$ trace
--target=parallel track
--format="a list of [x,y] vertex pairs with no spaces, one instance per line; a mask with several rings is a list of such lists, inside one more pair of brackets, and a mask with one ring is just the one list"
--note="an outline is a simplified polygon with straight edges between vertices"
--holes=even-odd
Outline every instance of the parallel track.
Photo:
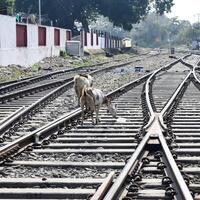
[[79,125],[81,110],[77,109],[33,131],[18,138],[14,137],[0,148],[0,155],[2,166],[0,182],[0,199],[90,199],[99,199],[110,200],[121,199],[125,200],[136,199],[159,199],[196,200],[200,199],[199,170],[198,170],[200,146],[198,142],[200,124],[199,115],[199,94],[200,82],[197,78],[196,66],[198,59],[189,63],[189,58],[186,57],[163,67],[153,73],[123,86],[108,94],[118,106],[118,119],[114,119],[106,113],[106,109],[102,108],[100,112],[101,124],[93,126],[90,119],[85,120],[83,126]]
[[[35,110],[38,111],[47,104],[51,102],[54,99],[63,94],[63,96],[61,100],[65,99],[66,93],[73,85],[73,77],[71,73],[70,78],[69,78],[64,81],[60,80],[59,82],[51,82],[46,85],[39,86],[30,88],[25,90],[17,91],[11,94],[7,94],[3,96],[0,96],[0,100],[5,103],[1,103],[0,108],[0,114],[1,112],[0,120],[1,118],[0,133],[2,135],[8,130],[8,134],[13,131],[13,127],[19,118],[23,121],[31,118],[31,117],[35,112]],[[119,64],[110,66],[92,71],[91,74],[96,74],[115,69],[115,68],[125,66],[131,63],[132,62],[127,62],[123,63],[122,61],[122,64]],[[72,73],[74,73],[73,75],[77,74],[77,71]],[[81,69],[82,70],[78,72],[86,72]],[[7,129],[12,129],[11,131]],[[48,111],[49,113],[52,111]]]

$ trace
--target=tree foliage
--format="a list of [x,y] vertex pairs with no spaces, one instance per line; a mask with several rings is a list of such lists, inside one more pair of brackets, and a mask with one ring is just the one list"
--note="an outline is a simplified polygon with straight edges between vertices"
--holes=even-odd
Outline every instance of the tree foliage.
[[[55,22],[56,21],[58,26],[67,27],[72,29],[76,27],[74,27],[74,22],[78,21],[82,23],[84,28],[87,28],[90,21],[96,19],[97,15],[102,15],[109,18],[110,21],[114,23],[115,26],[123,27],[126,30],[131,30],[133,24],[139,22],[148,12],[151,6],[153,5],[158,13],[162,14],[166,11],[168,12],[173,4],[173,0],[120,0],[41,0],[42,4],[42,13]],[[38,1],[34,0],[16,0],[16,10],[17,12],[21,11],[25,12],[38,13]]]
[[15,0],[0,0],[0,9],[1,9],[7,8],[7,11],[10,16],[11,14],[12,16],[14,7],[15,1]]
[[135,26],[130,35],[136,43],[137,42],[140,46],[147,47],[166,47],[170,45],[175,45],[190,44],[192,40],[198,39],[200,31],[194,26],[191,25],[189,21],[179,20],[175,18],[170,19],[165,16],[159,16],[154,13],[152,13],[143,21],[139,24]]

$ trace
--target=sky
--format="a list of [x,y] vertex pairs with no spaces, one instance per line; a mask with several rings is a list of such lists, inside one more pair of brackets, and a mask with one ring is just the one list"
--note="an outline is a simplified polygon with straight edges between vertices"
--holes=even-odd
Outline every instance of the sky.
[[[174,5],[171,10],[172,12],[166,15],[169,17],[173,17],[178,16],[178,19],[183,20],[188,20],[192,23],[197,22],[199,18],[199,22],[200,20],[200,0],[174,0]],[[199,17],[198,15],[199,13]]]

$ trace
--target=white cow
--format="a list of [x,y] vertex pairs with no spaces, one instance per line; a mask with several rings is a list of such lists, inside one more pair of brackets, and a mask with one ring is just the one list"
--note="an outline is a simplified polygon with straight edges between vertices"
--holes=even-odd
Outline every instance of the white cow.
[[117,113],[116,110],[117,106],[111,103],[111,102],[101,90],[95,88],[89,87],[84,87],[82,91],[82,94],[80,98],[80,104],[82,111],[82,122],[83,124],[84,116],[84,108],[86,108],[86,110],[89,110],[91,114],[92,122],[94,125],[94,121],[93,114],[95,111],[96,117],[96,124],[100,123],[98,122],[100,121],[98,116],[100,107],[104,104],[106,105],[109,113],[111,113],[112,116],[116,118]]
[[74,78],[74,86],[75,92],[78,98],[78,105],[80,105],[80,99],[84,86],[89,87],[91,87],[93,84],[93,80],[92,76],[91,76],[88,74],[78,74],[80,75],[76,75]]

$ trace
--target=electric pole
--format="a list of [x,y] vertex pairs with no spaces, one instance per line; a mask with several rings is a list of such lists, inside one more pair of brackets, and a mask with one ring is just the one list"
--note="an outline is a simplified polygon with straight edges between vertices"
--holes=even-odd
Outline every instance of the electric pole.
[[41,24],[41,0],[39,0],[39,24]]

